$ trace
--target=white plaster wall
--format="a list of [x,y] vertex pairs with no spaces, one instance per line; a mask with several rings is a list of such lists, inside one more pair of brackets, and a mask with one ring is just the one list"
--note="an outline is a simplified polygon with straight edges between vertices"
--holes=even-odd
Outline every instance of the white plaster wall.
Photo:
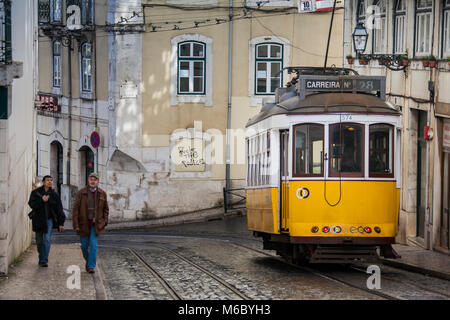
[[12,53],[14,61],[19,61],[23,63],[23,73],[22,77],[13,81],[11,91],[12,115],[0,125],[0,141],[3,141],[3,152],[0,159],[2,166],[0,177],[1,190],[0,197],[0,272],[7,272],[8,264],[31,244],[31,224],[27,215],[29,208],[27,204],[32,185],[35,169],[34,161],[35,137],[35,115],[34,108],[35,82],[36,36],[37,18],[36,13],[37,1],[12,1]]

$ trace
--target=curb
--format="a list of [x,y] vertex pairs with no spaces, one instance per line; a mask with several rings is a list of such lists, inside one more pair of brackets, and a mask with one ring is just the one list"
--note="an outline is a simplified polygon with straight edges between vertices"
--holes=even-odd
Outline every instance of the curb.
[[440,278],[441,279],[450,281],[450,275],[449,273],[441,272],[436,270],[432,270],[421,267],[411,264],[385,259],[381,259],[383,264],[386,265],[413,272],[423,274],[428,276],[432,276],[436,278]]

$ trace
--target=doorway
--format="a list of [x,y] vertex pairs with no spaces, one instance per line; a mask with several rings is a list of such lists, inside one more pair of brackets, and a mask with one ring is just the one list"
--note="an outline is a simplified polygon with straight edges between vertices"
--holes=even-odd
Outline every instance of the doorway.
[[442,191],[443,189],[442,199],[443,203],[442,204],[440,232],[440,246],[445,249],[450,250],[450,235],[449,231],[450,227],[450,216],[449,212],[450,202],[450,151],[445,151],[443,154],[444,163],[443,164],[444,170],[442,178],[443,180],[443,186]]
[[427,124],[427,112],[423,111],[418,111],[418,115],[417,154],[417,202],[416,206],[417,210],[417,231],[416,236],[423,239],[425,238],[425,228],[426,204],[427,182],[427,146],[424,134],[425,128]]
[[63,148],[60,142],[56,141],[53,141],[50,146],[50,174],[53,178],[55,188],[59,196],[61,197],[61,186],[63,183]]
[[84,186],[88,185],[88,178],[90,174],[94,172],[95,168],[95,159],[93,151],[88,147],[87,146],[83,146],[79,151],[80,161],[80,172],[81,182],[80,186]]
[[281,221],[280,230],[282,232],[288,232],[289,230],[288,226],[289,212],[289,172],[288,168],[289,140],[289,130],[281,130],[280,133],[280,192],[280,199],[279,203],[280,221]]

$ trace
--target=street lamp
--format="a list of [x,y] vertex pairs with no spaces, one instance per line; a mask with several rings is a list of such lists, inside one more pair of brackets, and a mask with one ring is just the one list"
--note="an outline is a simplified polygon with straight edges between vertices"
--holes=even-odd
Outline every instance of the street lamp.
[[353,40],[354,48],[357,54],[357,58],[359,58],[360,54],[364,52],[366,48],[368,35],[367,31],[361,23],[357,23],[359,24],[356,26],[352,35]]

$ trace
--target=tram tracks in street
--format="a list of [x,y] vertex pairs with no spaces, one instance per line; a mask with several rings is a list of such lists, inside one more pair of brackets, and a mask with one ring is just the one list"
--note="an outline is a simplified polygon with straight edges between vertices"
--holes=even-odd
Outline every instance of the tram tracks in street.
[[[375,296],[391,300],[402,300],[407,299],[399,293],[395,294],[377,289],[369,289],[366,284],[367,279],[370,275],[358,265],[349,265],[342,271],[342,265],[335,270],[322,271],[320,267],[305,266],[291,263],[272,253],[257,249],[245,244],[238,240],[250,240],[242,237],[233,237],[205,235],[200,236],[180,234],[175,235],[169,234],[137,234],[133,232],[115,232],[114,235],[119,236],[141,236],[147,238],[184,238],[210,240],[224,242],[240,247],[277,260],[291,267],[310,273],[334,283],[360,290]],[[133,245],[140,245],[144,244],[167,252],[206,275],[243,300],[251,300],[248,296],[216,275],[192,260],[162,245],[128,239],[121,242],[121,246],[114,246],[112,247],[126,249],[130,251],[141,264],[145,265],[166,290],[173,299],[182,299],[173,287],[146,261],[145,257],[133,248],[123,246],[124,241],[133,243]],[[450,295],[438,290],[434,290],[413,282],[394,278],[389,276],[383,275],[383,283],[388,283],[391,287],[400,285],[412,288],[417,292],[422,291],[425,296],[429,297],[433,296],[438,299],[450,299]],[[118,240],[105,239],[108,243],[112,244]]]
[[[183,294],[179,293],[161,273],[147,261],[147,259],[136,249],[127,246],[110,244],[108,245],[100,245],[100,247],[104,247],[127,250],[129,252],[148,270],[164,289],[173,300],[185,300]],[[243,300],[253,300],[242,292],[202,266],[166,247],[161,245],[150,244],[150,246],[154,247],[169,253],[190,266],[201,272],[214,281],[233,294]]]

